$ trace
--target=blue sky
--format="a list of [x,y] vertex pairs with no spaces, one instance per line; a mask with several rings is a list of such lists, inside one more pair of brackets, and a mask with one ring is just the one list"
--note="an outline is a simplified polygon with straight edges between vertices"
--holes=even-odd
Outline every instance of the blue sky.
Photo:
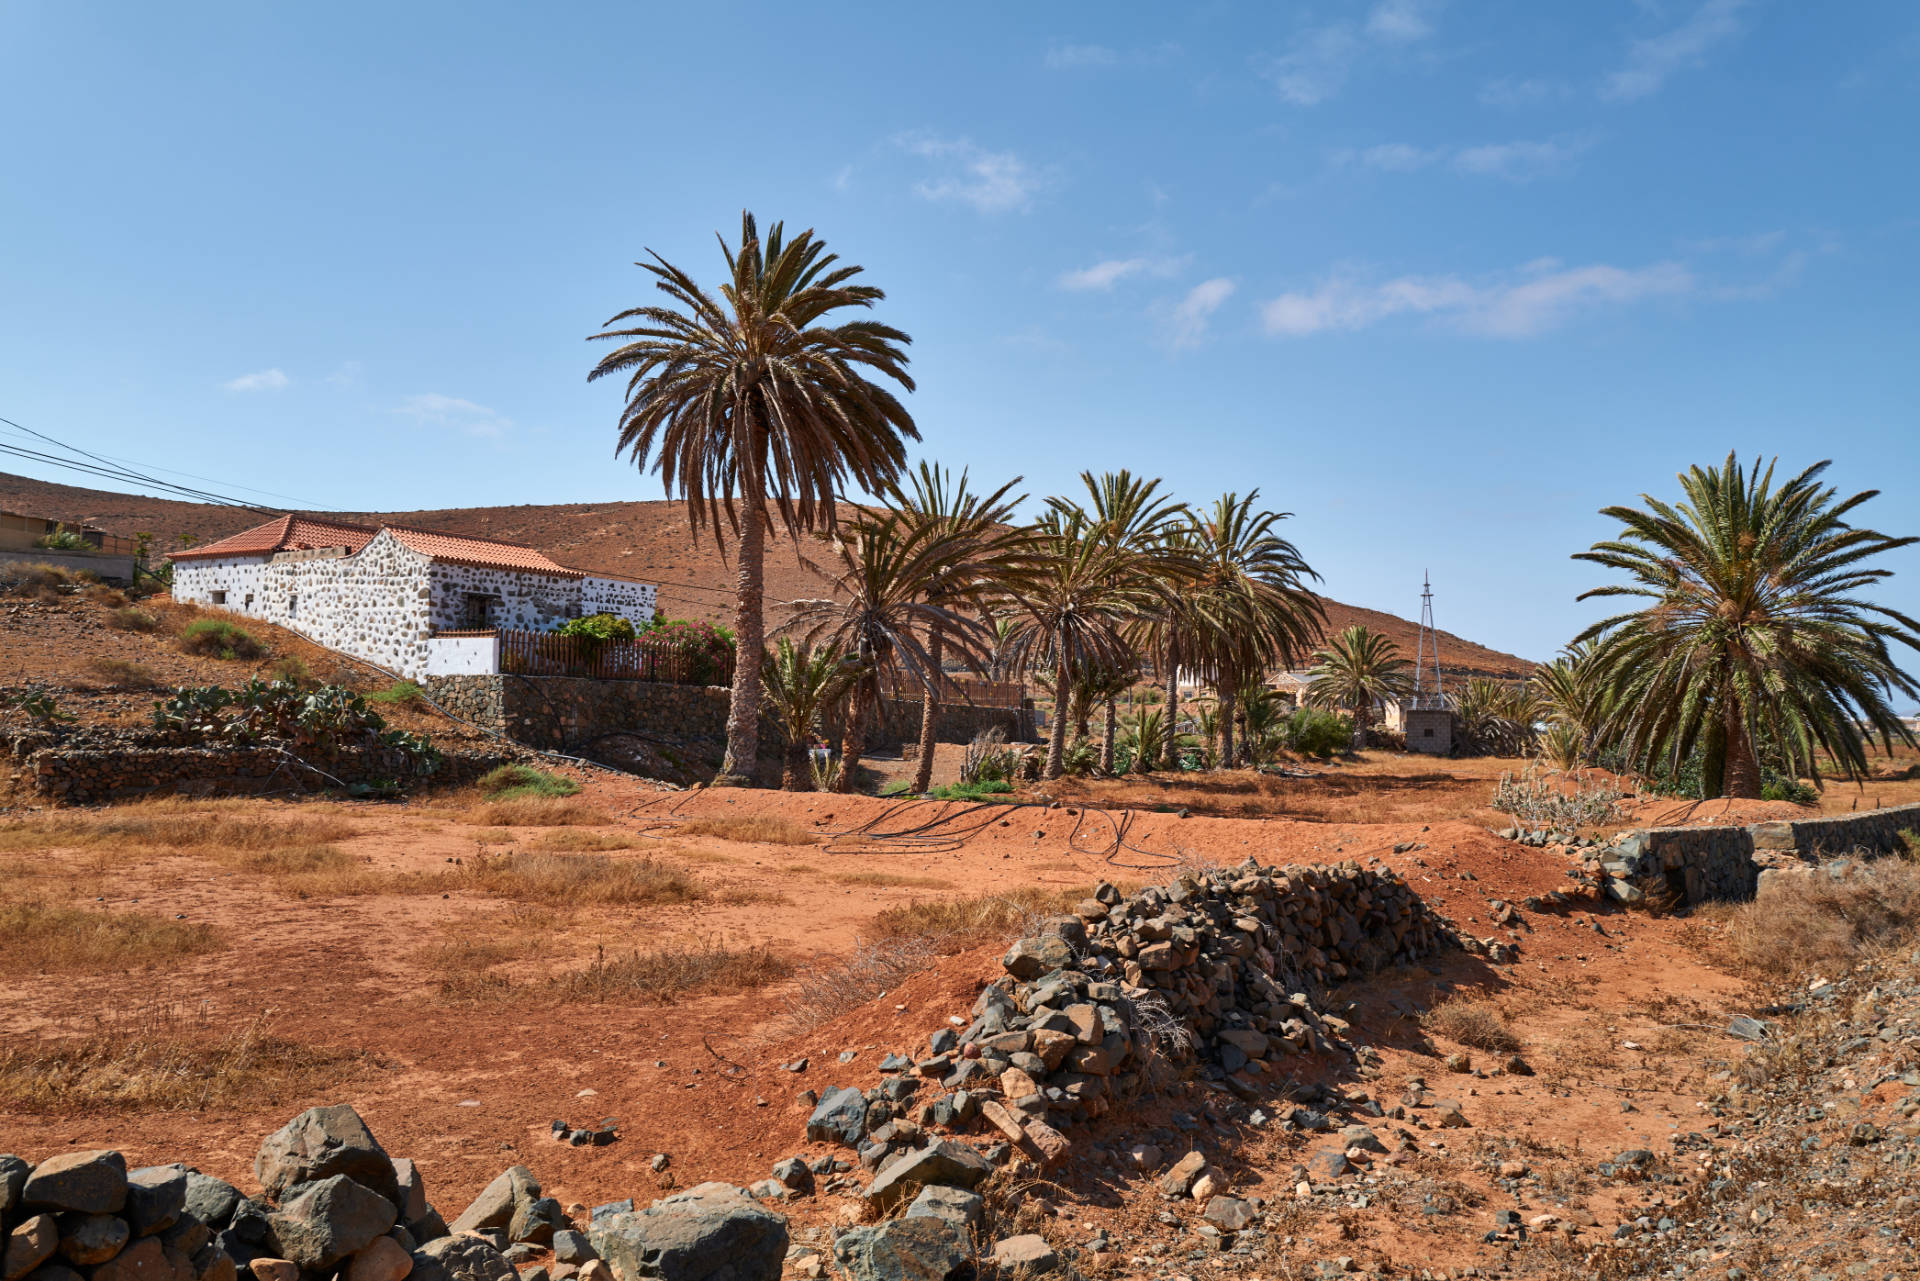
[[[1601,0],[1579,5],[1422,0],[1263,5],[775,6],[745,5],[101,5],[5,0],[0,18],[0,414],[99,451],[333,508],[381,509],[660,497],[659,483],[611,455],[619,389],[585,382],[599,322],[648,296],[634,262],[648,247],[711,280],[742,208],[817,230],[890,294],[879,315],[911,333],[925,455],[1057,493],[1083,468],[1143,470],[1196,500],[1257,485],[1338,599],[1410,614],[1430,568],[1441,625],[1529,657],[1547,657],[1595,612],[1573,598],[1601,578],[1567,556],[1612,531],[1599,506],[1675,492],[1674,472],[1737,448],[1797,466],[1831,456],[1836,485],[1890,491],[1865,510],[1887,532],[1917,533],[1920,249],[1920,10],[1903,2],[1815,6],[1775,0]],[[1899,555],[1887,602],[1920,612],[1920,549]]]

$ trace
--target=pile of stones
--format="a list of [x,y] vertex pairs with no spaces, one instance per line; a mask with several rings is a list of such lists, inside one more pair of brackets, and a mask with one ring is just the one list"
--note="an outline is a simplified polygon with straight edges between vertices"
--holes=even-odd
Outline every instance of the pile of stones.
[[1259,1075],[1284,1056],[1308,1051],[1366,1055],[1347,1041],[1345,1021],[1317,1010],[1309,994],[1319,985],[1417,959],[1460,941],[1396,873],[1383,865],[1264,867],[1251,860],[1236,868],[1194,873],[1127,898],[1105,883],[1070,916],[1056,917],[1013,945],[1001,961],[1008,976],[983,989],[965,1026],[936,1029],[913,1057],[893,1053],[880,1063],[881,1083],[868,1091],[842,1087],[817,1100],[807,1123],[808,1139],[856,1149],[861,1165],[887,1179],[903,1153],[919,1158],[930,1131],[979,1129],[993,1141],[985,1157],[996,1164],[1016,1151],[1046,1165],[1070,1148],[1060,1126],[1099,1117],[1143,1087],[1157,1064],[1197,1056],[1201,1075],[1249,1099],[1261,1093]]
[[[129,1170],[121,1153],[109,1150],[63,1153],[34,1166],[14,1156],[0,1156],[0,1229],[5,1229],[4,1281],[234,1281],[244,1272],[248,1281],[515,1281],[516,1242],[553,1247],[558,1260],[572,1224],[522,1166],[505,1172],[450,1226],[428,1201],[415,1163],[389,1157],[351,1106],[339,1105],[307,1110],[263,1142],[255,1161],[259,1198],[181,1164]],[[568,1252],[576,1263],[593,1258],[583,1233]]]

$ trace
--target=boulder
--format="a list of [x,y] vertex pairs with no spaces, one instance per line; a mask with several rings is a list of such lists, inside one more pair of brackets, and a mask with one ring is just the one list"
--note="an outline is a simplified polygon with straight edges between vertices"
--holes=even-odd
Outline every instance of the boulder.
[[1002,959],[1003,966],[1014,978],[1024,981],[1035,979],[1046,973],[1071,966],[1075,960],[1072,948],[1064,939],[1054,935],[1042,935],[1017,940]]
[[24,1159],[12,1154],[0,1155],[0,1223],[10,1220],[21,1202],[23,1187],[33,1167]]
[[1042,1237],[1031,1233],[1004,1239],[996,1243],[992,1254],[993,1262],[1003,1270],[1026,1275],[1034,1275],[1053,1271],[1058,1267],[1059,1259],[1053,1247]]
[[56,1262],[47,1262],[28,1274],[25,1281],[87,1281],[82,1273],[64,1264]]
[[190,1257],[196,1256],[215,1240],[213,1230],[196,1218],[183,1214],[175,1224],[157,1234],[164,1245]]
[[414,1262],[411,1254],[390,1236],[382,1235],[352,1256],[345,1272],[346,1281],[403,1281],[413,1270]]
[[980,1221],[984,1210],[984,1201],[979,1195],[961,1188],[935,1185],[923,1188],[906,1211],[905,1218],[932,1217],[944,1219],[964,1232]]
[[516,1207],[523,1202],[530,1203],[539,1197],[541,1188],[531,1172],[526,1166],[513,1166],[499,1175],[479,1194],[450,1226],[449,1231],[454,1235],[507,1228],[512,1221]]
[[431,1241],[414,1252],[410,1281],[517,1281],[515,1270],[500,1251],[479,1236],[453,1235]]
[[248,1266],[251,1275],[255,1281],[299,1281],[299,1270],[298,1265],[289,1260],[266,1257],[261,1257],[251,1261]]
[[866,1097],[856,1088],[847,1087],[829,1091],[821,1100],[808,1120],[806,1134],[809,1141],[833,1143],[848,1147],[857,1147],[864,1136],[867,1113]]
[[556,1229],[570,1225],[560,1204],[554,1198],[537,1197],[518,1199],[508,1229],[508,1237],[511,1242],[544,1245],[550,1242]]
[[969,1145],[951,1140],[941,1140],[901,1156],[885,1167],[867,1190],[866,1199],[875,1210],[884,1213],[915,1189],[928,1186],[976,1187],[991,1173],[992,1167],[985,1157]]
[[253,1244],[262,1245],[266,1243],[271,1232],[270,1207],[249,1198],[242,1198],[235,1204],[229,1220],[229,1228],[237,1238]]
[[66,1261],[78,1267],[89,1267],[107,1262],[121,1252],[131,1238],[128,1222],[118,1216],[107,1214],[70,1214],[59,1217],[60,1236],[59,1253]]
[[393,1202],[340,1173],[302,1186],[270,1218],[272,1242],[278,1255],[297,1263],[304,1271],[323,1272],[386,1234],[396,1224],[397,1210]]
[[415,1163],[410,1158],[397,1158],[392,1161],[399,1193],[400,1218],[402,1222],[412,1223],[425,1217],[429,1207],[424,1188],[424,1181]]
[[149,1236],[135,1241],[113,1259],[93,1269],[91,1275],[94,1281],[195,1281],[191,1261],[177,1252],[169,1249],[156,1237]]
[[589,1243],[620,1281],[658,1278],[662,1281],[778,1281],[788,1244],[786,1220],[761,1205],[740,1188],[712,1181],[658,1201],[643,1211],[611,1215],[593,1224]]
[[815,1187],[814,1175],[802,1158],[790,1157],[775,1163],[771,1171],[773,1177],[795,1195],[811,1195]]
[[1206,1168],[1207,1163],[1205,1157],[1197,1151],[1189,1151],[1160,1177],[1160,1185],[1163,1192],[1177,1197],[1187,1195],[1193,1184]]
[[928,1216],[906,1218],[849,1230],[838,1237],[833,1244],[833,1256],[852,1281],[950,1281],[968,1268],[970,1260],[965,1233],[944,1218]]
[[86,1213],[118,1213],[125,1205],[127,1190],[127,1166],[118,1151],[97,1150],[59,1154],[41,1162],[24,1182],[21,1198],[26,1206],[41,1209]]
[[569,1228],[555,1231],[551,1242],[555,1261],[560,1263],[583,1264],[597,1257],[587,1234]]
[[172,1226],[179,1218],[185,1207],[188,1179],[187,1169],[178,1165],[143,1167],[129,1174],[124,1216],[133,1237],[151,1235]]
[[238,1189],[224,1181],[204,1175],[196,1171],[187,1170],[183,1209],[187,1214],[216,1229],[227,1225],[243,1196]]
[[349,1104],[308,1109],[264,1141],[253,1163],[256,1177],[270,1199],[278,1201],[296,1184],[322,1181],[341,1175],[389,1200],[398,1212],[401,1197],[391,1159],[380,1146],[356,1111]]
[[[191,1255],[191,1264],[194,1270],[196,1281],[235,1281],[238,1275],[236,1261],[216,1244],[210,1242]],[[167,1243],[163,1237],[163,1246]]]
[[42,1213],[29,1218],[12,1229],[6,1240],[4,1255],[0,1260],[0,1274],[8,1281],[16,1281],[52,1257],[59,1243],[59,1232],[54,1216]]
[[1255,1221],[1255,1211],[1247,1201],[1227,1196],[1214,1196],[1207,1205],[1204,1217],[1224,1231],[1237,1232],[1249,1227]]

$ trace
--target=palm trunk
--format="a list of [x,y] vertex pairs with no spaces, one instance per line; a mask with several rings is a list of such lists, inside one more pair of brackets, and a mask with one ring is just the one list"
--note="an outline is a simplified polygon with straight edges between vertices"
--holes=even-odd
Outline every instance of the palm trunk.
[[1074,741],[1076,745],[1085,742],[1090,735],[1089,725],[1091,713],[1091,703],[1090,692],[1080,683],[1076,682],[1072,699],[1075,734]]
[[1370,716],[1370,705],[1368,700],[1363,699],[1355,706],[1354,719],[1353,749],[1356,753],[1366,751],[1368,741],[1367,735]]
[[783,790],[800,792],[813,791],[812,773],[810,766],[810,746],[807,735],[802,734],[791,740],[786,747],[781,786]]
[[1177,739],[1178,711],[1179,704],[1178,671],[1174,661],[1173,640],[1169,637],[1165,649],[1166,660],[1162,670],[1167,690],[1165,730],[1166,740],[1162,751],[1164,767],[1170,770],[1178,769],[1180,762]]
[[1059,638],[1055,674],[1055,696],[1054,719],[1050,731],[1048,753],[1043,778],[1047,780],[1058,779],[1063,772],[1066,732],[1070,711],[1068,703],[1071,678],[1065,655],[1065,634],[1063,629]]
[[940,710],[939,690],[943,677],[941,666],[943,643],[943,631],[936,625],[931,630],[928,640],[928,652],[932,668],[932,677],[923,695],[922,720],[919,738],[919,756],[912,790],[916,793],[927,793],[931,788],[931,778],[933,770],[937,723]]
[[1724,703],[1723,722],[1725,729],[1726,755],[1722,794],[1730,798],[1759,799],[1762,794],[1761,773],[1737,696],[1730,693]]
[[1221,745],[1218,761],[1221,769],[1234,769],[1234,718],[1237,699],[1237,688],[1232,678],[1224,678],[1215,686],[1218,699],[1216,719]]
[[865,727],[868,699],[867,681],[863,679],[855,685],[850,697],[843,735],[840,771],[834,790],[840,793],[853,793],[857,767],[864,751]]
[[1109,695],[1105,701],[1105,720],[1100,765],[1103,774],[1111,776],[1114,771],[1115,748],[1117,731],[1117,701],[1115,696]]
[[720,770],[712,785],[753,787],[756,768],[762,688],[761,678],[764,638],[763,598],[764,588],[765,512],[749,493],[749,509],[740,534],[738,553],[737,600],[735,624],[736,664],[731,693],[727,731],[727,750]]

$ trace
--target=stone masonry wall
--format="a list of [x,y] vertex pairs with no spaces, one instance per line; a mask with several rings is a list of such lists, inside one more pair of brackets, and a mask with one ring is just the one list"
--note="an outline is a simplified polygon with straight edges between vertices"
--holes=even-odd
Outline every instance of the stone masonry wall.
[[[128,746],[108,747],[45,747],[26,753],[18,779],[51,802],[62,804],[95,804],[147,795],[183,794],[201,796],[323,791],[338,786],[407,779],[406,757],[397,751],[352,749],[339,754],[318,767],[308,767],[289,752],[269,746]],[[434,774],[413,782],[437,785],[470,782],[512,758],[508,753],[447,753]]]

